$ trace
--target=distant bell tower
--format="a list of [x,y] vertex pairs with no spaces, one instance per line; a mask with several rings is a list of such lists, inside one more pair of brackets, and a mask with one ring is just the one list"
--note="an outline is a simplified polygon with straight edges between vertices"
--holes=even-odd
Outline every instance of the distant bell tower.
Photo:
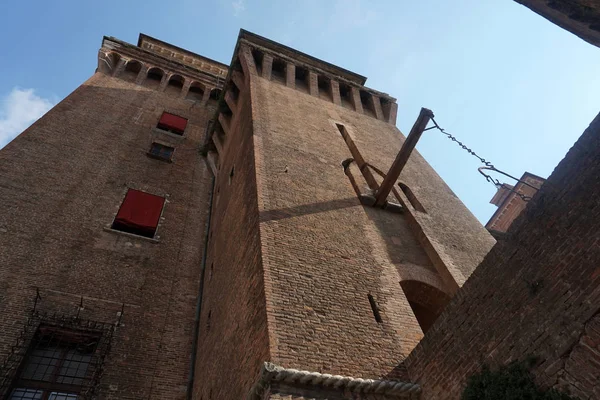
[[538,190],[545,181],[545,179],[526,171],[515,186],[505,184],[497,189],[499,190],[489,202],[499,207],[486,224],[486,228],[494,235],[500,238],[509,228],[512,223],[521,213],[525,209],[527,202]]

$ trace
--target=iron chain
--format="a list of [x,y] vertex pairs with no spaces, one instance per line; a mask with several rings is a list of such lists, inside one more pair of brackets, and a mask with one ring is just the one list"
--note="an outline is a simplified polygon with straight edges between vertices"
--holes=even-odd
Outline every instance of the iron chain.
[[496,168],[491,162],[480,156],[451,134],[447,132],[437,124],[434,118],[431,118],[434,126],[427,129],[428,130],[434,128],[438,129],[442,133],[452,141],[458,144],[463,149],[473,156],[477,158],[484,166],[478,169],[480,173],[484,176],[487,182],[491,182],[497,188],[503,188],[514,193],[524,201],[527,202],[531,200],[531,196],[526,195],[517,191],[512,187],[506,184],[502,183],[497,179],[482,171],[485,170],[491,170],[499,173],[526,185],[536,190],[539,189],[531,185]]

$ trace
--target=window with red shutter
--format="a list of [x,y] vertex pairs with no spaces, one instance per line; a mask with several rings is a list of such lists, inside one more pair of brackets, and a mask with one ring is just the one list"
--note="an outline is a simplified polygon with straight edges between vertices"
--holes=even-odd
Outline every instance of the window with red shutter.
[[157,126],[160,129],[174,133],[179,135],[183,135],[188,121],[187,119],[176,115],[165,112],[164,111],[161,117]]
[[129,189],[112,225],[112,229],[130,233],[150,238],[154,237],[163,208],[165,199],[163,197],[132,189]]

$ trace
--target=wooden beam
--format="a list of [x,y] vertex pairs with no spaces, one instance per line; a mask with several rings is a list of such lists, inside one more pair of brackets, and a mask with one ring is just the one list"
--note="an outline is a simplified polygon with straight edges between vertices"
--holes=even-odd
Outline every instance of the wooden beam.
[[400,174],[407,162],[409,157],[412,152],[430,120],[434,115],[432,111],[426,108],[422,108],[418,117],[398,154],[380,186],[377,192],[375,206],[383,206],[385,203],[388,196]]

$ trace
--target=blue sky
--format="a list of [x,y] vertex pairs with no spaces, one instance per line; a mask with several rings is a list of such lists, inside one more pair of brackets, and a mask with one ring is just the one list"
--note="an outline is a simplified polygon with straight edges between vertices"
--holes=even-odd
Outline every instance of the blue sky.
[[[0,55],[0,147],[88,78],[95,71],[97,53],[103,35],[113,36],[135,44],[140,32],[229,64],[239,28],[244,28],[368,77],[367,86],[386,92],[399,99],[398,127],[407,134],[422,106],[432,109],[439,123],[501,169],[518,176],[527,171],[547,177],[600,109],[600,50],[554,25],[511,0],[381,0],[318,0],[286,1],[232,0],[112,1],[33,1],[5,0],[0,18]],[[417,148],[478,218],[485,223],[495,209],[489,202],[496,190],[477,173],[478,162],[436,131],[427,131]]]

